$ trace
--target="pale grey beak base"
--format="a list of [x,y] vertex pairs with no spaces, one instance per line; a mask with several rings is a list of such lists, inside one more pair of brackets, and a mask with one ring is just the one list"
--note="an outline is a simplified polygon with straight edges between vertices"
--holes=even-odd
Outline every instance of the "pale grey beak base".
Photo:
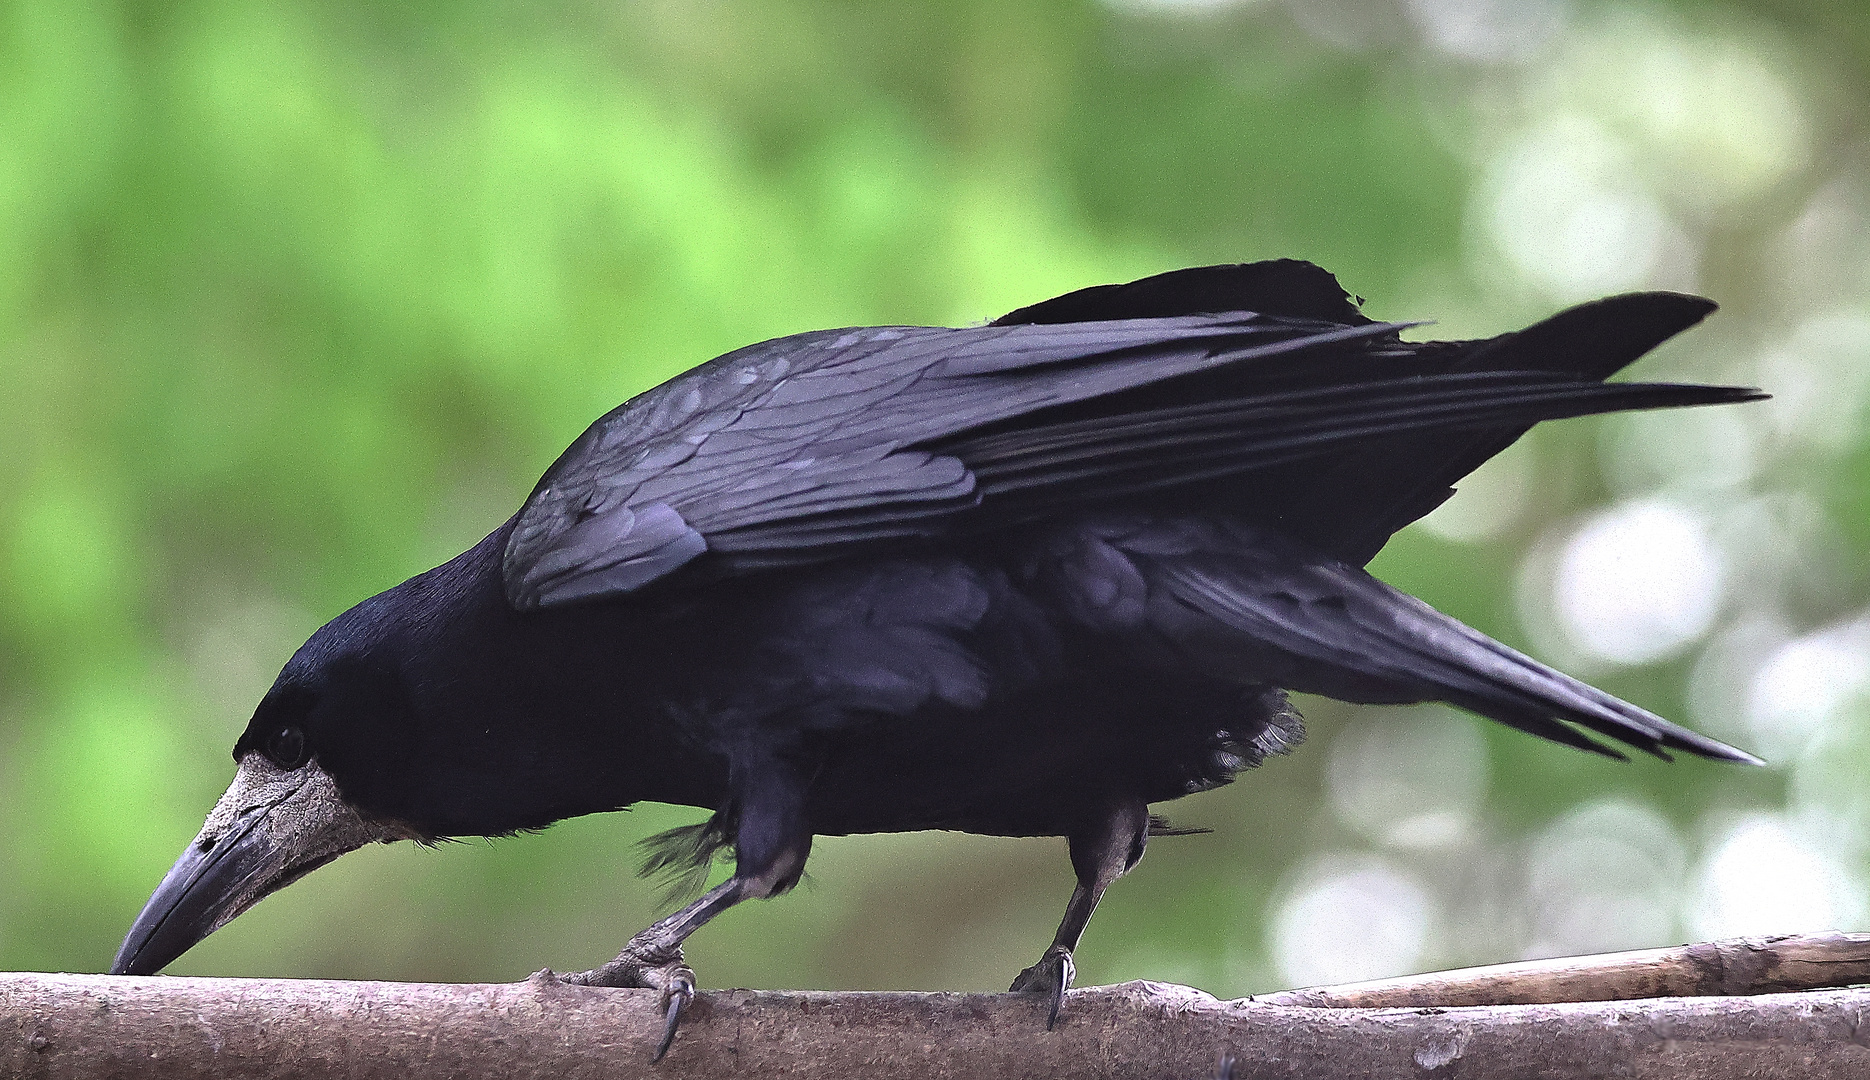
[[399,839],[405,834],[369,821],[342,800],[332,779],[314,762],[294,771],[281,770],[256,751],[243,758],[233,783],[209,815],[200,833],[169,871],[132,926],[111,966],[111,974],[153,974],[267,895],[342,854],[370,842]]

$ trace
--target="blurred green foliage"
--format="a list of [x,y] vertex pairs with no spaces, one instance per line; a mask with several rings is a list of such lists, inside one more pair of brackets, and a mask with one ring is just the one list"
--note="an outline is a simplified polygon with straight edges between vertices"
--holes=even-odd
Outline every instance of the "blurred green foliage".
[[[232,773],[226,750],[278,666],[322,619],[463,549],[505,519],[560,448],[610,406],[703,359],[754,340],[830,325],[975,321],[1067,289],[1195,263],[1298,256],[1327,265],[1382,318],[1443,317],[1446,334],[1498,333],[1560,306],[1475,251],[1497,111],[1615,9],[1563,2],[1531,51],[1500,58],[1436,47],[1425,0],[1309,4],[631,0],[539,4],[14,0],[0,7],[0,968],[102,970],[131,918]],[[495,980],[598,963],[654,913],[631,841],[696,813],[652,806],[509,841],[358,852],[268,901],[175,965],[187,973]],[[798,895],[734,911],[695,939],[690,956],[710,985],[998,989],[1046,943],[1070,885],[1061,843],[924,835],[823,841]],[[1139,873],[1113,890],[1079,957],[1082,982],[1156,976],[1237,994],[1279,983],[1266,927],[1295,867],[1313,853],[1366,846],[1326,808],[1326,752],[1350,710],[1312,701],[1313,743],[1234,786],[1169,808],[1216,834],[1159,842]],[[1654,369],[1746,378],[1775,332],[1816,300],[1789,296],[1764,253],[1827,185],[1863,183],[1870,22],[1858,5],[1734,1],[1645,7],[1647,33],[1744,37],[1784,74],[1813,133],[1809,155],[1767,192],[1684,220],[1700,247],[1699,282],[1736,313],[1667,352]],[[1602,424],[1577,422],[1532,442],[1533,501],[1506,531],[1467,543],[1412,529],[1379,560],[1380,573],[1506,641],[1527,644],[1512,589],[1524,556],[1548,530],[1616,496],[1598,468]],[[1657,806],[1689,836],[1718,811],[1785,805],[1785,772],[1603,762],[1487,729],[1483,833],[1503,851],[1580,802],[1616,794]],[[1870,446],[1855,435],[1800,467],[1836,524],[1829,575],[1787,603],[1797,629],[1817,625],[1870,601],[1861,572]],[[1608,689],[1681,716],[1691,656],[1597,673]],[[1523,936],[1467,934],[1455,919],[1420,961],[1507,959]],[[1464,863],[1459,848],[1391,854],[1431,877]],[[1826,282],[1825,308],[1869,304],[1862,279]]]

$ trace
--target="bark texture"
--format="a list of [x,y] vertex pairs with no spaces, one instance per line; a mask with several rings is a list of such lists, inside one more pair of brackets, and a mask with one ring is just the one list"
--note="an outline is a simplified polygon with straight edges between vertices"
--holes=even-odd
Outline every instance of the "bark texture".
[[0,1076],[102,1080],[124,1077],[207,1078],[301,1077],[392,1078],[689,1078],[743,1075],[922,1080],[1067,1076],[1183,1080],[1211,1077],[1223,1052],[1235,1054],[1238,1078],[1452,1077],[1479,1078],[1859,1078],[1870,1076],[1870,990],[1844,989],[1745,997],[1412,1009],[1305,1008],[1249,1000],[1221,1001],[1189,988],[1141,982],[1072,992],[1056,1032],[1044,1031],[1043,1002],[1026,995],[722,991],[702,993],[667,1059],[653,1067],[647,1061],[659,1024],[653,992],[569,986],[553,981],[476,985],[0,974]]
[[1870,983],[1870,934],[1830,933],[1733,939],[1662,949],[1562,958],[1449,971],[1385,980],[1287,991],[1255,998],[1264,1003],[1312,1007],[1373,1008],[1530,1004],[1686,996],[1729,996],[1794,991]]

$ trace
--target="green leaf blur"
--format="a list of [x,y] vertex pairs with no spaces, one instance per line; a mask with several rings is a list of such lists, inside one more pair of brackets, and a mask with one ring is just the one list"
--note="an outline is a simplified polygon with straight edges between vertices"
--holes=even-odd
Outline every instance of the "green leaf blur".
[[[1439,711],[1379,712],[1308,700],[1311,742],[1229,788],[1164,808],[1213,835],[1158,840],[1139,872],[1114,888],[1079,953],[1080,982],[1162,977],[1238,995],[1337,970],[1304,960],[1343,897],[1369,896],[1390,965],[1417,968],[1870,914],[1847,895],[1870,877],[1870,433],[1869,15],[1853,0],[1628,5],[1562,0],[1160,0],[855,3],[843,0],[425,3],[13,0],[0,11],[0,968],[101,971],[146,896],[233,772],[227,749],[280,664],[324,618],[467,547],[509,515],[556,452],[605,409],[703,359],[762,338],[834,325],[977,321],[1064,290],[1197,263],[1293,256],[1327,265],[1377,318],[1436,318],[1450,337],[1507,331],[1597,291],[1668,286],[1712,294],[1726,309],[1638,372],[1762,384],[1782,397],[1730,421],[1653,417],[1570,423],[1527,439],[1378,559],[1378,573],[1481,628],[1652,708],[1773,756],[1769,770],[1599,761]],[[175,964],[179,973],[496,981],[599,963],[656,912],[632,842],[698,812],[648,806],[507,841],[360,851],[267,901]],[[1062,843],[922,835],[823,840],[796,895],[735,910],[695,938],[689,956],[708,986],[999,989],[1045,945],[1071,886]],[[1591,523],[1658,507],[1708,539],[1715,605],[1659,655],[1617,654],[1566,611],[1615,610],[1616,596],[1566,603],[1561,585]],[[1383,779],[1357,767],[1386,738],[1401,771],[1462,795],[1435,813],[1384,822]],[[1736,872],[1781,864],[1830,890],[1826,908],[1732,892]],[[1627,888],[1597,877],[1609,849],[1660,852]]]

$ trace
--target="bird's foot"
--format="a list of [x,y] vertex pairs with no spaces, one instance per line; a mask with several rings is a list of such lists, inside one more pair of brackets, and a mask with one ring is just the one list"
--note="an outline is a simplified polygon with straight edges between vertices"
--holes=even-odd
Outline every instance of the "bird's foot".
[[1055,944],[1048,949],[1038,962],[1021,972],[1009,989],[1013,992],[1047,993],[1051,996],[1047,1022],[1047,1031],[1055,1028],[1065,992],[1070,986],[1075,975],[1075,967],[1070,949]]
[[693,1002],[696,985],[696,974],[686,965],[680,948],[670,951],[641,947],[631,943],[619,956],[603,965],[585,972],[560,976],[563,982],[577,985],[628,988],[648,988],[660,991],[660,1004],[664,1017],[662,1036],[651,1058],[652,1063],[661,1059],[670,1048],[682,1015]]

